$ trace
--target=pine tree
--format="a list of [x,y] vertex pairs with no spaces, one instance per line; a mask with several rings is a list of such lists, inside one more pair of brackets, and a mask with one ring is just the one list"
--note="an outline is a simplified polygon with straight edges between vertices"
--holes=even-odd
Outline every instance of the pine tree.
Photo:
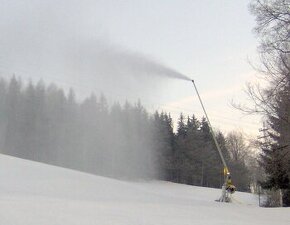
[[5,80],[1,78],[0,79],[0,151],[3,151],[4,145],[4,140],[6,128],[6,117],[7,119],[5,112],[6,108],[6,104],[7,88],[7,84]]
[[22,88],[22,84],[21,80],[17,80],[14,75],[10,81],[6,96],[5,111],[6,121],[5,134],[3,152],[14,156],[20,156],[21,154],[21,145],[18,144],[21,140],[21,133],[19,132],[20,116],[21,116],[20,111],[20,104],[22,100],[22,96],[21,94]]
[[172,124],[172,120],[170,116],[162,112],[160,114],[156,111],[154,115],[153,123],[154,127],[153,134],[153,145],[156,157],[156,161],[154,162],[159,172],[157,177],[160,179],[170,180],[174,180],[174,169],[173,160],[174,136]]
[[36,119],[37,115],[36,102],[36,97],[35,88],[31,81],[30,81],[28,85],[23,92],[23,98],[21,102],[19,104],[21,108],[19,110],[19,114],[21,115],[19,123],[19,132],[20,132],[22,136],[19,140],[21,148],[22,149],[20,157],[24,158],[33,159],[37,153],[38,150],[37,141],[39,138],[36,132]]
[[200,178],[202,173],[201,162],[201,157],[202,157],[201,153],[202,145],[200,129],[200,123],[193,114],[192,117],[188,117],[187,119],[186,128],[187,132],[185,140],[186,149],[185,156],[186,156],[185,161],[186,165],[184,169],[184,173],[186,174],[186,184],[200,185]]
[[176,137],[176,144],[173,158],[173,162],[175,171],[175,177],[176,175],[175,181],[179,183],[186,183],[186,176],[185,178],[186,169],[185,171],[187,157],[186,156],[187,149],[186,142],[187,128],[185,123],[183,114],[181,112],[178,122]]
[[283,204],[286,206],[290,206],[290,142],[289,144],[290,136],[290,87],[286,86],[280,93],[277,97],[276,116],[269,116],[269,125],[271,129],[268,132],[272,141],[270,145],[262,148],[263,152],[261,156],[262,161],[261,162],[265,169],[265,171],[268,175],[267,179],[262,185],[267,188],[282,189],[283,197]]

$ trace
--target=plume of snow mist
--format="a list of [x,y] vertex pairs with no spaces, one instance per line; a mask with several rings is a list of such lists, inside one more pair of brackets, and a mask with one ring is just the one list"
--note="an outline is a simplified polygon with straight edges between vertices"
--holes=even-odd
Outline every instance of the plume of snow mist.
[[191,79],[177,71],[155,60],[140,53],[122,49],[117,47],[109,50],[107,54],[110,64],[114,63],[118,64],[119,68],[125,70],[123,71],[130,70],[134,74],[139,74],[149,76],[157,76],[166,78],[179,79],[190,81]]
[[[93,40],[85,43],[73,43],[67,47],[68,52],[66,57],[67,59],[71,58],[71,63],[78,66],[82,71],[76,71],[80,74],[84,74],[84,70],[90,70],[85,73],[88,74],[95,74],[95,76],[107,77],[109,82],[114,82],[115,79],[119,80],[123,78],[126,80],[132,78],[137,81],[142,81],[151,82],[147,80],[154,77],[165,78],[180,79],[190,81],[191,79],[177,71],[147,56],[138,52],[134,52],[105,41]],[[82,58],[81,62],[79,59],[80,55]],[[75,48],[78,44],[79,48]]]
[[[147,99],[149,103],[158,96],[160,101],[165,88],[167,92],[168,88],[163,82],[155,82],[165,78],[170,82],[168,78],[186,80],[191,81],[188,77],[153,59],[137,52],[133,52],[115,45],[108,41],[104,41],[95,26],[89,22],[97,19],[95,11],[89,16],[89,5],[75,0],[71,0],[69,5],[66,0],[59,0],[56,5],[54,1],[45,1],[25,0],[26,4],[19,1],[6,0],[1,2],[0,13],[0,28],[1,32],[0,45],[0,74],[15,74],[26,80],[30,78],[34,81],[43,80],[48,83],[53,82],[66,89],[72,87],[76,90],[78,98],[86,98],[92,91],[97,93],[104,92],[110,102],[128,100],[132,102],[139,98],[143,101]],[[111,155],[118,155],[119,162],[111,163],[120,170],[125,170],[129,167],[124,152],[131,150],[123,144],[132,137],[126,136],[128,128],[117,128],[113,125],[108,127],[107,135],[98,141],[108,143],[115,142],[116,148],[104,145],[104,151],[111,152]],[[139,149],[134,150],[135,157],[132,163],[142,161],[145,151],[150,152],[145,157],[154,158],[149,142],[152,134],[143,132],[142,139],[144,143],[138,142]],[[85,128],[83,132],[89,132],[93,136],[96,131]],[[126,122],[126,118],[122,118],[122,110],[119,109],[120,121]],[[133,122],[131,127],[138,131],[139,126]],[[109,131],[116,132],[114,140],[111,142],[112,136]],[[88,104],[92,104],[96,101],[91,98]],[[51,147],[55,144],[52,140]],[[94,4],[98,1],[90,1]],[[135,111],[129,107],[129,111]],[[69,162],[73,165],[77,162]]]

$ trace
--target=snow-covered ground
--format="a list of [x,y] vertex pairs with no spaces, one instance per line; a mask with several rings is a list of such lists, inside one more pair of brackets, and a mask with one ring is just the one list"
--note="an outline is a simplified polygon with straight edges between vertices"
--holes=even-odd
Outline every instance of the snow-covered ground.
[[250,194],[236,192],[234,196],[234,203],[221,203],[213,201],[221,195],[219,189],[204,188],[158,181],[150,182],[126,182],[83,173],[8,156],[0,155],[0,225],[85,225],[89,224],[112,225],[185,225],[200,224],[204,225],[215,224],[225,225],[246,224],[260,225],[275,224],[290,224],[290,213],[288,208],[258,208],[257,203],[257,198]]

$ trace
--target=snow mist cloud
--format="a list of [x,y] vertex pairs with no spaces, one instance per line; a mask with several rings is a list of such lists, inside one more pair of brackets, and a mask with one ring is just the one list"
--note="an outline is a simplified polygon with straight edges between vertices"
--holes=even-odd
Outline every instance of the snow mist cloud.
[[[114,44],[103,35],[96,31],[98,27],[95,23],[91,23],[87,10],[94,1],[86,1],[86,4],[82,4],[78,1],[56,1],[26,1],[2,0],[0,12],[0,28],[1,32],[0,47],[0,76],[18,75],[24,80],[31,79],[36,82],[41,79],[47,83],[53,82],[66,89],[72,87],[76,90],[77,96],[87,97],[91,92],[104,93],[111,101],[130,100],[150,96],[154,98],[162,90],[163,78],[169,78],[189,80],[186,76],[143,54],[125,49]],[[113,136],[109,134],[100,141],[110,140],[117,146],[124,142],[124,138],[131,138],[125,135],[126,131],[122,130]],[[137,162],[142,159],[144,151],[151,152],[150,147],[139,142],[139,150],[134,149],[134,155],[131,160]],[[116,155],[129,150],[120,148],[112,149],[107,149],[111,155]],[[126,160],[113,164],[117,167],[127,167]],[[143,135],[144,143],[153,134]],[[112,123],[112,127],[105,127],[108,131],[117,129]],[[117,157],[122,160],[122,155]]]

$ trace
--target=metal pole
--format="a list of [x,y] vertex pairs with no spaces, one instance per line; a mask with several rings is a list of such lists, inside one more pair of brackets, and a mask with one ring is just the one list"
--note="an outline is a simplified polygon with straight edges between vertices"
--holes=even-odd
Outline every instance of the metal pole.
[[192,82],[193,84],[198,97],[203,110],[207,120],[209,126],[210,132],[211,134],[217,149],[219,153],[221,159],[224,166],[224,173],[226,173],[225,176],[228,172],[229,173],[227,165],[222,153],[222,152],[219,145],[217,141],[213,130],[209,119],[207,113],[203,104],[200,96],[194,81],[193,79]]
[[261,201],[260,199],[261,195],[260,197],[261,193],[261,188],[262,187],[258,186],[258,190],[259,202],[259,207],[261,207]]

